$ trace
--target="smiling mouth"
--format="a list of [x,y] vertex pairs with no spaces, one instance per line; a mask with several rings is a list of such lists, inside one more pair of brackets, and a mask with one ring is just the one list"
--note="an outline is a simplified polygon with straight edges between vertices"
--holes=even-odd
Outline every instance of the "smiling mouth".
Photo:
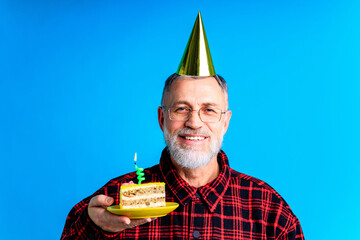
[[180,136],[184,139],[194,141],[200,141],[205,139],[208,137],[196,136]]

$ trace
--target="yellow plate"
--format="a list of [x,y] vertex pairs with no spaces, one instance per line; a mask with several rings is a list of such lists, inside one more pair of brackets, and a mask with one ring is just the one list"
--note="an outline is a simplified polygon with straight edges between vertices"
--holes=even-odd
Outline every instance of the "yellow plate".
[[118,215],[123,215],[128,217],[131,219],[151,218],[164,216],[168,214],[174,210],[179,206],[179,204],[174,202],[166,202],[166,206],[164,207],[143,208],[131,209],[120,209],[120,205],[115,205],[107,207],[107,210],[112,213]]

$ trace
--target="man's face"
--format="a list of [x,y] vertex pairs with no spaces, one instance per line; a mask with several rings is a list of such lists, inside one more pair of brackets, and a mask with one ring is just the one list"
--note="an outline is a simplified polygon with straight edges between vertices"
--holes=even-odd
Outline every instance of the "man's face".
[[230,111],[226,112],[219,122],[211,123],[203,123],[199,117],[198,112],[200,108],[208,107],[221,109],[221,111],[225,111],[227,106],[224,94],[217,81],[212,77],[204,78],[182,78],[175,81],[172,85],[168,93],[165,95],[164,102],[166,109],[170,107],[187,107],[195,110],[188,121],[174,121],[169,119],[168,113],[161,108],[158,109],[158,114],[160,127],[164,132],[164,136],[172,157],[180,166],[193,169],[204,166],[212,159],[214,158],[220,149],[222,142],[222,138],[227,130],[231,115]]

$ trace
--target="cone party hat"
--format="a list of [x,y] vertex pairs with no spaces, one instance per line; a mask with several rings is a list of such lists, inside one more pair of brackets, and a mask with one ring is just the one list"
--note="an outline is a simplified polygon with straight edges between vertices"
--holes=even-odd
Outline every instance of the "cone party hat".
[[212,76],[216,75],[211,56],[201,16],[200,12],[199,12],[193,28],[184,53],[181,61],[176,74],[182,75],[193,76]]

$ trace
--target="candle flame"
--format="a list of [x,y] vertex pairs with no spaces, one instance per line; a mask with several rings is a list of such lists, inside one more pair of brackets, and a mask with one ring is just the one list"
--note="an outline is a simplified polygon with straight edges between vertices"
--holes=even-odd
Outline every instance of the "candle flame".
[[137,158],[137,153],[135,152],[134,161],[136,164]]

